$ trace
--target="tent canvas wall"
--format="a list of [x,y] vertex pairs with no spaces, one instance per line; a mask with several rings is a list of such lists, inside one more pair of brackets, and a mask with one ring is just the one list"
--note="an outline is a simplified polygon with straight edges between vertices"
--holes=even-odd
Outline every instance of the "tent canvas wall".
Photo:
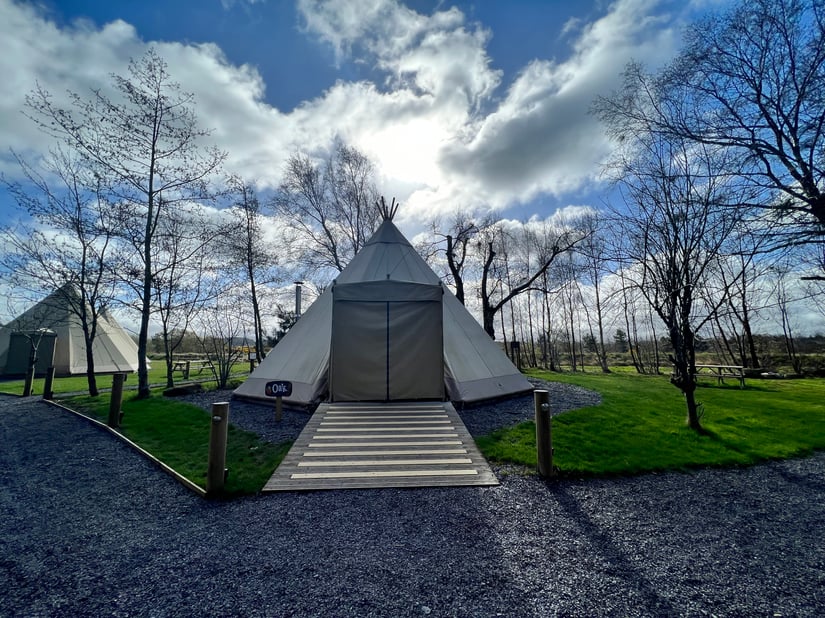
[[329,401],[378,401],[444,399],[442,311],[442,286],[385,280],[380,281],[334,285],[332,289],[333,303],[329,374]]
[[[87,370],[85,341],[79,317],[70,309],[71,303],[79,303],[79,295],[73,286],[67,284],[38,303],[14,320],[0,328],[0,374],[10,375],[7,369],[15,369],[14,357],[9,368],[9,353],[13,333],[19,331],[34,331],[44,328],[54,331],[56,337],[53,362],[56,376],[83,375]],[[138,367],[138,346],[107,311],[99,316],[97,332],[93,345],[93,352],[96,373],[135,372]]]
[[28,372],[34,353],[35,359],[35,376],[44,376],[49,368],[53,363],[56,340],[56,334],[50,330],[44,331],[14,331],[10,333],[4,373],[8,375],[24,375]]
[[[330,369],[331,350],[333,346],[333,290],[348,284],[389,281],[422,285],[420,292],[437,287],[442,291],[441,316],[442,328],[441,379],[448,398],[456,402],[471,402],[528,392],[533,387],[510,361],[496,342],[491,339],[475,319],[450,291],[442,286],[440,279],[388,218],[337,278],[334,286],[328,289],[316,300],[241,386],[233,392],[238,397],[262,400],[272,400],[265,395],[265,383],[274,380],[287,380],[293,383],[292,395],[284,400],[295,405],[308,405],[319,401],[329,393],[329,373],[335,374],[337,363]],[[420,358],[408,361],[409,373],[424,376],[432,369]],[[423,321],[417,318],[414,332],[422,334]],[[356,373],[365,369],[352,360],[352,370]],[[376,336],[368,349],[377,354]],[[351,338],[350,344],[363,344]]]

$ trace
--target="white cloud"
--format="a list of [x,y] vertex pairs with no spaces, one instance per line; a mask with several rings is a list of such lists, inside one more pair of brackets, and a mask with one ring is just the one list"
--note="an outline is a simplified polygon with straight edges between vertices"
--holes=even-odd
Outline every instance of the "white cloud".
[[[631,56],[656,64],[673,52],[676,36],[666,17],[651,17],[658,9],[656,0],[619,0],[596,22],[573,21],[559,25],[573,49],[570,58],[533,60],[509,84],[492,65],[486,49],[492,33],[454,7],[425,16],[392,0],[297,1],[306,31],[332,47],[342,60],[367,64],[377,76],[371,81],[340,81],[291,110],[279,110],[266,102],[266,86],[255,66],[231,64],[217,45],[144,41],[132,26],[120,20],[98,27],[82,22],[60,28],[35,6],[0,0],[0,66],[9,94],[0,101],[0,128],[9,146],[23,153],[44,152],[50,140],[21,116],[25,96],[38,82],[65,105],[67,88],[84,95],[91,88],[108,87],[111,73],[124,74],[129,61],[152,45],[168,63],[172,77],[196,95],[198,116],[203,127],[213,129],[212,141],[229,152],[228,170],[267,186],[276,186],[286,158],[297,151],[318,152],[337,136],[365,151],[376,162],[384,192],[406,203],[401,215],[417,221],[450,209],[472,207],[505,208],[543,194],[558,196],[593,183],[606,148],[599,125],[586,111],[596,94],[608,91]],[[8,173],[15,167],[4,157],[0,169]]]
[[593,23],[582,27],[570,58],[561,62],[550,60],[533,60],[513,82],[499,108],[486,117],[470,140],[454,142],[443,151],[442,162],[454,175],[475,186],[478,193],[489,196],[492,205],[502,207],[514,201],[528,201],[543,192],[557,195],[576,190],[596,180],[600,164],[608,150],[602,127],[587,111],[596,95],[608,93],[617,86],[621,70],[631,58],[641,58],[655,65],[667,59],[675,50],[677,36],[673,29],[667,27],[664,18],[649,17],[657,3],[653,0],[621,0],[611,6],[607,15]]

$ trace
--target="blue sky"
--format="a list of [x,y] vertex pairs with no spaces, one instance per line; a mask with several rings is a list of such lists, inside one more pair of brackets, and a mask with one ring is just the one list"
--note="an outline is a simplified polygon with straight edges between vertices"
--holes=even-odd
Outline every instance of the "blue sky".
[[[546,217],[567,205],[600,205],[604,191],[599,168],[610,148],[588,108],[594,97],[616,87],[622,67],[632,58],[658,67],[677,51],[684,22],[723,0],[510,1],[360,0],[145,0],[139,1],[45,0],[35,3],[0,0],[0,70],[6,79],[7,94],[0,103],[0,127],[9,147],[33,160],[48,148],[48,140],[20,115],[25,95],[38,81],[60,100],[66,92],[107,86],[109,73],[125,74],[129,58],[140,56],[151,45],[166,59],[173,77],[196,95],[198,116],[203,126],[213,129],[213,141],[229,153],[227,169],[258,183],[263,192],[277,186],[286,158],[295,152],[322,153],[336,136],[362,150],[376,163],[380,192],[403,201],[399,222],[408,233],[420,229],[424,222],[455,209],[496,209],[509,218]],[[6,151],[0,154],[0,170],[11,178],[18,172]]]
[[[654,68],[667,62],[679,49],[683,26],[707,10],[723,10],[731,0],[457,0],[39,0],[35,2],[0,0],[0,73],[3,77],[0,101],[0,171],[8,180],[20,177],[9,148],[33,163],[53,145],[22,113],[26,94],[38,83],[52,93],[57,104],[68,104],[67,90],[86,95],[93,88],[108,89],[112,73],[125,75],[129,61],[152,47],[167,61],[171,75],[196,97],[200,125],[212,129],[212,142],[228,153],[226,169],[256,183],[264,195],[278,185],[287,158],[297,152],[319,156],[338,138],[362,150],[376,165],[378,190],[403,202],[396,220],[410,238],[434,218],[459,210],[496,209],[504,219],[550,218],[561,209],[601,205],[610,195],[600,173],[611,146],[589,108],[594,98],[618,87],[621,71],[632,58]],[[0,191],[0,214],[12,211],[9,197]]]

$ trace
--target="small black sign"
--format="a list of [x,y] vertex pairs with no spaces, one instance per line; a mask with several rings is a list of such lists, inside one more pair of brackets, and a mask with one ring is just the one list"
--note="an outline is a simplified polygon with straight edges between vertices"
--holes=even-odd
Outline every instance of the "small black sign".
[[265,385],[265,395],[272,397],[289,397],[292,393],[292,383],[289,381],[278,380],[269,382]]

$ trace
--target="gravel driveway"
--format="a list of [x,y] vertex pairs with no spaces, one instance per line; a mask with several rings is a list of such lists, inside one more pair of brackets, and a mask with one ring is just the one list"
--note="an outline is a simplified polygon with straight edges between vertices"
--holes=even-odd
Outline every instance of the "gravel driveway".
[[534,477],[507,473],[497,488],[354,490],[275,494],[222,503],[202,501],[108,434],[65,412],[36,401],[0,396],[0,616],[567,616],[821,616],[825,611],[825,455],[737,470],[704,470],[689,474],[654,474],[631,478],[545,483]]

